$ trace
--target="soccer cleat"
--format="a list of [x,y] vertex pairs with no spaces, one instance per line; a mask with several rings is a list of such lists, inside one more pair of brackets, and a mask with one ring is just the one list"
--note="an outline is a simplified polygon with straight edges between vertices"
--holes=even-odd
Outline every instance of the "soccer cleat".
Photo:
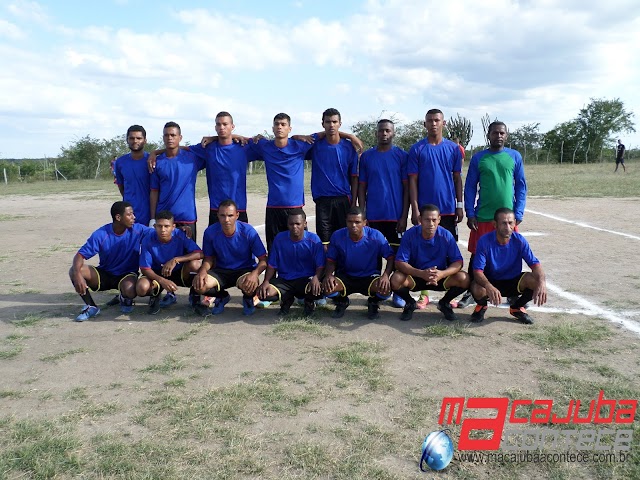
[[457,317],[453,310],[452,306],[447,302],[443,302],[441,299],[437,304],[437,309],[441,312],[448,321],[453,321],[457,320]]
[[109,307],[119,305],[120,303],[120,295],[115,295],[112,299],[107,302],[106,302],[105,306]]
[[332,318],[342,318],[344,315],[346,310],[350,304],[350,301],[348,297],[345,297],[345,299],[336,302],[336,307],[332,315]]
[[281,301],[280,310],[278,314],[278,316],[283,317],[289,314],[290,310],[291,305],[292,306],[294,300],[295,299],[291,298],[286,301]]
[[215,302],[214,300],[214,305],[211,310],[211,313],[214,315],[222,314],[224,310],[225,305],[230,301],[230,296],[228,293],[226,296],[222,297],[216,297]]
[[148,310],[148,314],[155,315],[160,311],[160,296],[158,295],[151,295],[150,297]]
[[368,299],[367,306],[367,315],[368,319],[373,320],[378,319],[380,315],[379,314],[379,303],[371,300],[372,299]]
[[466,291],[461,298],[457,303],[457,308],[465,308],[470,305],[474,303],[475,303],[475,301],[469,291]]
[[[327,305],[327,301],[324,297],[317,300],[315,300],[315,306],[325,306]],[[303,302],[303,304],[306,304],[306,302]]]
[[199,303],[191,306],[193,310],[197,315],[205,317],[211,313],[210,309],[205,305]]
[[[243,295],[242,306],[243,304],[243,309],[242,311],[243,315],[248,316],[253,315],[255,311],[256,306],[255,308],[253,297],[244,297]],[[270,304],[272,302],[266,302]]]
[[89,319],[94,317],[100,314],[100,309],[96,306],[94,306],[86,305],[82,310],[80,314],[76,317],[75,321],[80,322],[82,322]]
[[401,322],[402,321],[407,321],[411,320],[413,313],[417,307],[418,303],[414,300],[410,301],[412,302],[407,302],[400,317]]
[[470,321],[474,323],[479,323],[483,321],[484,320],[484,316],[487,309],[487,305],[476,305],[476,306],[473,312],[470,317]]
[[121,295],[119,296],[119,300],[120,308],[121,312],[127,314],[132,312],[133,310],[133,306],[134,304],[133,299],[127,298]]
[[[315,309],[317,301],[306,301],[306,299],[304,303],[303,316],[306,317],[312,315]],[[326,299],[325,302],[326,304]]]
[[529,325],[534,323],[533,319],[528,315],[524,307],[516,308],[511,307],[509,311],[512,316],[516,318],[519,322],[525,324],[529,324]]
[[416,308],[420,309],[424,309],[429,305],[430,301],[429,297],[427,292],[422,292],[416,305]]
[[254,307],[264,309],[264,308],[268,308],[271,304],[273,302],[267,301],[257,301],[259,302],[254,302]]
[[399,308],[404,308],[406,304],[406,301],[402,298],[397,295],[397,293],[394,293],[392,298],[391,305],[392,307]]
[[165,308],[177,302],[177,299],[175,293],[169,292],[160,300],[159,305],[161,308]]

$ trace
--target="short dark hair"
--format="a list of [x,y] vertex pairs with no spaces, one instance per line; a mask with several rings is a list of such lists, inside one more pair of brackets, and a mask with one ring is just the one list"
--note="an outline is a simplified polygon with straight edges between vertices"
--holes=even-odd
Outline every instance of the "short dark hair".
[[504,122],[495,120],[497,121],[495,121],[490,123],[487,129],[487,134],[491,133],[491,132],[494,127],[502,126],[506,127],[505,128],[508,134],[508,128]]
[[394,122],[392,120],[388,119],[384,118],[386,119],[382,119],[378,120],[377,125],[379,125],[383,123],[389,123],[393,125],[394,125]]
[[366,218],[365,210],[362,207],[358,206],[353,206],[352,208],[351,206],[347,212],[347,217],[351,215],[361,215],[364,221]]
[[286,120],[290,126],[291,124],[291,119],[289,115],[281,112],[274,116],[273,122],[275,123],[278,120]]
[[217,119],[221,117],[228,117],[230,118],[232,123],[233,123],[233,118],[231,114],[229,112],[225,111],[222,111],[218,113],[215,118]]
[[112,219],[115,221],[116,219],[116,215],[123,215],[127,207],[132,207],[132,204],[126,201],[116,201],[112,206],[110,211]]
[[291,209],[288,214],[288,218],[289,217],[300,215],[302,216],[305,221],[306,219],[306,214],[302,208],[294,208],[296,209]]
[[173,121],[170,121],[166,123],[163,128],[165,129],[168,128],[177,128],[179,133],[181,134],[181,129],[178,123],[177,123]]
[[333,108],[328,108],[323,112],[322,117],[322,121],[324,121],[325,117],[337,116],[339,117],[339,121],[341,121],[341,115],[339,111],[337,109]]
[[129,127],[126,133],[126,137],[128,138],[129,134],[132,132],[140,132],[142,133],[144,138],[146,139],[146,131],[142,126],[138,125],[133,125]]
[[514,211],[511,209],[506,207],[502,207],[502,208],[497,209],[494,214],[494,221],[498,222],[498,216],[502,214],[514,214],[515,217],[515,215]]
[[169,210],[162,210],[156,214],[156,221],[165,219],[170,220],[173,222],[174,218],[174,217],[173,213]]
[[426,115],[429,115],[440,114],[444,116],[443,112],[439,109],[435,109],[435,108],[427,111]]
[[428,212],[437,212],[439,216],[441,213],[439,207],[434,204],[425,204],[420,207],[420,213],[421,217],[424,213]]
[[237,205],[235,201],[231,199],[227,199],[225,200],[224,200],[219,204],[218,211],[222,208],[227,207],[233,206],[236,210],[237,212],[238,208]]

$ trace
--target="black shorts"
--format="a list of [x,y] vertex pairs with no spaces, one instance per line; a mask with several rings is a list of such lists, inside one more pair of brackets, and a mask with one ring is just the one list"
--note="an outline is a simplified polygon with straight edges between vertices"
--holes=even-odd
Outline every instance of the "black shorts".
[[453,235],[457,243],[458,240],[458,227],[456,221],[456,215],[441,215],[440,226],[444,228],[448,231]]
[[369,221],[368,224],[370,227],[380,231],[387,240],[392,248],[396,251],[399,247],[402,235],[397,232],[397,222],[389,221]]
[[323,244],[328,244],[331,236],[336,230],[346,227],[346,217],[351,205],[350,199],[346,196],[334,196],[330,197],[320,197],[315,199],[316,209],[316,231]]
[[119,275],[115,275],[108,272],[102,268],[89,265],[89,268],[93,268],[97,275],[98,279],[98,284],[97,288],[93,289],[89,287],[92,291],[102,291],[115,289],[119,291],[120,283],[124,278],[128,276],[132,276],[137,279],[138,275],[137,272],[130,272],[123,274]]
[[409,274],[408,278],[412,280],[414,285],[409,289],[412,291],[421,291],[425,290],[442,291],[447,291],[446,283],[449,277],[446,277],[440,280],[436,285],[428,284],[424,279],[420,278],[415,278]]
[[[294,296],[297,298],[304,298],[307,294],[307,288],[309,284],[309,278],[303,277],[291,280],[287,280],[277,277],[270,282],[273,287],[277,290],[280,301],[286,300]],[[320,296],[312,298],[319,298]]]
[[616,164],[624,164],[624,158],[616,158]]
[[[196,222],[191,223],[177,222],[175,224],[177,228],[179,228],[185,232],[185,234],[193,240],[196,241],[197,235],[197,231]],[[192,231],[190,236],[188,230]],[[185,228],[185,227],[189,227],[190,228]]]
[[366,277],[354,277],[342,273],[335,275],[336,279],[342,283],[344,289],[340,296],[347,296],[354,293],[359,293],[368,296],[372,296],[371,289],[373,282],[381,276],[377,275]]
[[[163,278],[167,278],[173,282],[178,286],[191,287],[193,281],[194,275],[189,275],[186,281],[183,280],[182,275],[182,266],[174,269],[169,277],[165,277]],[[162,272],[161,270],[154,270],[154,273],[159,276],[163,277]]]
[[288,230],[288,216],[290,211],[299,209],[303,207],[280,208],[268,207],[267,206],[265,216],[265,234],[267,251],[271,251],[271,246],[277,234]]
[[[219,222],[219,220],[217,216],[219,210],[215,209],[211,209],[209,215],[209,226]],[[246,211],[238,211],[239,215],[238,220],[244,222],[244,223],[248,223],[248,216]]]
[[496,280],[487,278],[494,287],[499,290],[502,296],[507,297],[522,295],[523,291],[520,287],[520,282],[525,273],[525,271],[518,276],[514,278],[505,280]]
[[246,274],[250,273],[254,268],[247,268],[234,270],[228,269],[215,268],[208,271],[208,275],[214,278],[217,282],[219,291],[221,292],[229,288],[236,286],[239,278]]

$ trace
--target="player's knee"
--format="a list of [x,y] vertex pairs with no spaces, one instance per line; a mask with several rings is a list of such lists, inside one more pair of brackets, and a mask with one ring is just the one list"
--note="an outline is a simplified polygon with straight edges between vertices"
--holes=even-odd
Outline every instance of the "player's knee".
[[137,286],[135,281],[126,281],[128,282],[123,281],[120,287],[120,291],[123,296],[127,298],[134,298],[137,294]]
[[452,276],[451,280],[453,281],[451,286],[457,286],[463,288],[469,288],[470,284],[470,278],[469,276],[466,272],[460,271],[456,273],[456,274]]
[[392,290],[397,290],[403,287],[405,282],[407,278],[407,276],[397,271],[395,272],[394,272],[390,280]]

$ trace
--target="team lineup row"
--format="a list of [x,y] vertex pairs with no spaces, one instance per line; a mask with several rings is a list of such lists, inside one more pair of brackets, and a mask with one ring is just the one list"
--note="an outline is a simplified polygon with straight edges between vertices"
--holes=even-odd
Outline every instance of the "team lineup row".
[[[441,218],[438,206],[427,204],[419,211],[419,224],[406,231],[396,253],[381,232],[366,225],[366,215],[361,207],[351,207],[347,213],[346,227],[333,232],[326,252],[318,235],[307,230],[306,215],[302,209],[289,211],[287,218],[287,231],[277,234],[268,256],[262,240],[251,225],[238,220],[239,212],[233,199],[220,203],[217,222],[205,229],[202,249],[181,230],[177,229],[171,211],[159,211],[153,228],[137,224],[131,204],[123,201],[115,202],[111,210],[113,222],[96,230],[75,256],[69,273],[74,286],[87,305],[76,321],[84,321],[101,313],[88,290],[119,289],[121,309],[125,314],[133,311],[133,298],[150,296],[149,313],[154,314],[176,302],[176,292],[180,286],[189,287],[189,303],[199,315],[220,315],[231,298],[227,289],[235,286],[242,291],[243,315],[251,315],[255,312],[254,297],[271,302],[280,301],[280,315],[287,315],[295,297],[303,299],[305,317],[314,311],[316,301],[324,296],[335,300],[334,318],[341,318],[349,305],[349,295],[356,293],[367,295],[368,318],[378,318],[379,303],[395,292],[406,302],[400,320],[410,320],[417,304],[409,292],[426,289],[446,292],[437,306],[447,320],[457,320],[449,301],[469,289],[478,305],[471,316],[471,322],[483,321],[488,300],[497,305],[503,295],[517,298],[509,312],[523,324],[534,323],[523,307],[532,299],[538,304],[546,303],[546,289],[544,272],[525,239],[515,231],[515,213],[509,208],[498,209],[493,217],[496,230],[481,236],[473,262],[474,280],[462,270],[463,259],[453,235],[439,225]],[[101,257],[99,267],[87,266],[83,261],[97,254]],[[533,272],[522,272],[522,260],[528,264]],[[381,273],[382,260],[386,260],[386,266]],[[168,294],[159,299],[165,289]],[[138,266],[143,274],[138,277]],[[264,271],[263,281],[258,280]]]
[[[197,172],[205,167],[211,209],[209,224],[217,223],[219,205],[226,199],[235,200],[240,220],[247,221],[246,202],[246,173],[248,161],[264,160],[267,176],[268,194],[265,220],[267,247],[270,252],[276,234],[287,230],[288,213],[304,206],[304,158],[312,159],[311,189],[316,208],[317,232],[325,246],[337,230],[345,227],[348,209],[357,204],[365,208],[369,226],[381,231],[393,248],[397,248],[399,238],[406,229],[409,207],[413,225],[419,224],[419,205],[435,204],[441,212],[441,225],[457,239],[457,225],[462,219],[462,147],[442,137],[445,117],[439,109],[429,110],[425,117],[426,138],[415,144],[408,153],[393,145],[394,125],[390,120],[379,120],[376,133],[377,145],[357,158],[363,144],[355,137],[339,131],[341,116],[336,109],[327,109],[322,116],[323,132],[309,136],[294,136],[290,139],[291,121],[287,114],[275,115],[273,125],[274,140],[269,141],[258,136],[234,144],[233,119],[227,111],[216,115],[216,137],[205,137],[200,145],[180,147],[181,129],[174,121],[167,123],[163,131],[164,151],[155,152],[148,158],[143,150],[146,140],[144,128],[132,125],[127,132],[127,141],[131,152],[117,159],[115,166],[116,181],[124,199],[132,204],[139,222],[152,225],[158,211],[168,210],[174,213],[176,225],[192,238],[196,238],[195,184]],[[473,255],[478,237],[494,229],[492,218],[497,208],[505,207],[514,209],[517,224],[522,220],[526,196],[526,183],[519,153],[503,146],[507,137],[506,124],[495,122],[489,126],[489,149],[472,156],[464,191],[468,226],[471,230],[469,248]]]

